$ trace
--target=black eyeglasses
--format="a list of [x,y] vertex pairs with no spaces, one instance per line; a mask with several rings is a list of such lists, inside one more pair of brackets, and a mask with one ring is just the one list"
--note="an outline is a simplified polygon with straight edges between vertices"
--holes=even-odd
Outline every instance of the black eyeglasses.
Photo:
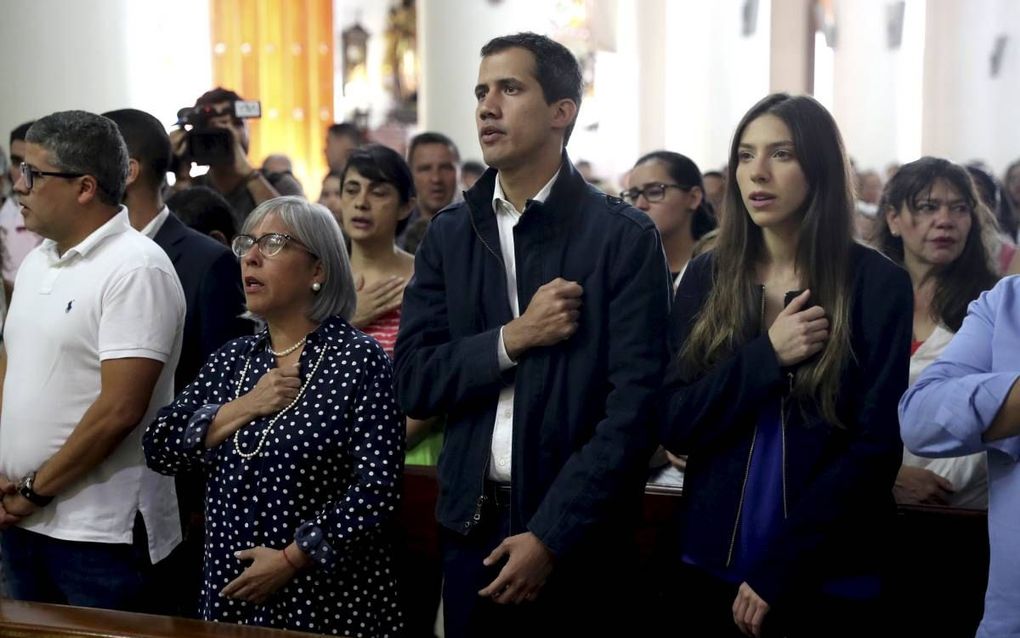
[[676,188],[683,191],[688,191],[693,187],[675,184],[655,183],[646,184],[645,189],[633,188],[621,192],[620,197],[624,200],[632,205],[636,203],[639,197],[643,195],[648,202],[658,202],[664,200],[667,188]]
[[49,176],[65,178],[77,178],[86,175],[85,173],[62,172],[42,171],[38,170],[24,162],[20,163],[20,170],[27,190],[32,191],[36,177],[40,177]]
[[318,257],[297,239],[287,234],[275,233],[268,233],[257,238],[250,235],[235,235],[231,247],[234,254],[240,259],[251,249],[253,245],[257,245],[260,253],[265,257],[273,257],[281,252],[288,242],[292,242],[313,256]]

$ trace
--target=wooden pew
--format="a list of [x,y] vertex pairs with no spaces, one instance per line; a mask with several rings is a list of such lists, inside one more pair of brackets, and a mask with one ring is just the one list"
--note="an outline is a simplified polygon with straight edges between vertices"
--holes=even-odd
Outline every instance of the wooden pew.
[[[891,619],[889,628],[902,635],[972,636],[980,618],[988,565],[987,516],[984,512],[920,506],[901,506],[898,511],[890,542],[889,568],[892,584],[888,602]],[[255,628],[166,617],[2,600],[0,604],[0,636],[16,638],[165,638],[183,636],[197,638],[295,638],[309,634]],[[670,599],[669,588],[679,536],[674,520],[683,494],[676,488],[648,486],[644,496],[642,521],[636,532],[640,562],[636,582],[619,584],[639,592],[645,609],[635,621],[635,635],[673,634],[680,625],[671,613],[663,619],[663,610],[675,611],[676,601]],[[405,600],[405,610],[418,614],[426,625],[435,605],[422,591],[439,578],[440,562],[439,535],[434,513],[438,490],[434,467],[408,466],[405,473],[402,507],[397,519],[398,563],[403,566],[405,589],[414,600]]]
[[[890,627],[900,629],[900,635],[931,635],[943,638],[973,636],[982,613],[988,565],[987,514],[981,511],[925,506],[900,506],[889,541],[888,573],[890,584],[886,603],[891,618]],[[671,635],[677,632],[677,619],[670,613],[662,616],[663,610],[675,610],[676,601],[671,599],[670,581],[675,579],[674,567],[679,536],[676,513],[682,498],[682,491],[678,488],[650,485],[645,490],[642,519],[636,532],[639,555],[639,568],[636,582],[620,585],[638,591],[644,610],[642,619],[635,619],[635,635]],[[426,556],[439,568],[437,529],[433,514],[438,493],[434,468],[409,465],[406,469],[403,510],[399,522],[409,540],[412,554]]]
[[170,617],[96,609],[16,601],[0,598],[0,636],[7,638],[267,638],[293,638],[310,637],[315,634],[248,627],[239,625],[207,622]]

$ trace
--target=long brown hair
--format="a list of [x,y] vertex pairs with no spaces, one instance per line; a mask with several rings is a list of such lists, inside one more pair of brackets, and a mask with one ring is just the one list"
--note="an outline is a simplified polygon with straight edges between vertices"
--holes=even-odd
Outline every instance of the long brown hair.
[[809,186],[808,194],[799,215],[800,219],[795,266],[810,288],[813,302],[825,309],[830,323],[830,337],[820,354],[796,368],[791,392],[795,398],[815,402],[825,420],[841,426],[835,409],[844,365],[853,357],[850,341],[851,272],[850,255],[853,242],[853,200],[849,168],[840,133],[830,113],[813,98],[780,93],[767,96],[748,111],[737,127],[731,145],[721,227],[714,251],[713,291],[697,317],[693,329],[680,354],[682,369],[690,376],[701,375],[754,336],[760,327],[757,289],[757,268],[765,256],[762,230],[751,221],[736,178],[738,148],[745,129],[752,121],[768,113],[781,119],[791,131],[795,154]]
[[909,215],[916,212],[918,198],[929,192],[938,179],[942,179],[960,195],[971,210],[971,226],[960,256],[952,262],[932,270],[928,276],[935,278],[935,288],[931,306],[931,316],[954,332],[958,331],[966,315],[968,304],[998,281],[986,247],[986,241],[997,241],[995,219],[991,212],[980,200],[974,183],[967,169],[942,158],[924,157],[901,167],[885,187],[879,206],[879,226],[875,246],[899,265],[904,265],[904,247],[902,238],[891,234],[886,217],[888,210],[899,212],[906,208]]

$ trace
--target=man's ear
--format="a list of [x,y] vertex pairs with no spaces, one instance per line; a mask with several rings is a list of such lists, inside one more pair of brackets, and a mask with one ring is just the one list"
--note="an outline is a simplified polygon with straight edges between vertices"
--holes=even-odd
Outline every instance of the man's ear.
[[138,161],[133,158],[129,158],[129,169],[126,184],[128,186],[132,185],[138,178],[140,174],[140,165]]
[[94,176],[90,175],[83,175],[81,179],[77,200],[80,205],[87,205],[99,197],[99,187],[98,182]]
[[553,111],[553,128],[565,130],[576,121],[578,110],[577,104],[573,100],[566,98],[562,98],[549,106]]
[[217,241],[230,248],[230,242],[227,241],[226,235],[222,232],[218,230],[212,230],[207,234]]

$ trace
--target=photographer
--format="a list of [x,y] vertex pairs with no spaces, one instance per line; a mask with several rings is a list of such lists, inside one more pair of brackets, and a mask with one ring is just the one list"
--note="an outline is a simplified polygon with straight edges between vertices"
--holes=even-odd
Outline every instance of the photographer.
[[236,221],[239,227],[254,208],[260,203],[281,195],[302,195],[301,185],[290,175],[285,173],[265,175],[249,162],[247,155],[249,143],[247,122],[235,115],[234,105],[243,99],[236,93],[220,87],[203,94],[196,102],[195,109],[209,109],[213,113],[207,117],[200,117],[195,129],[223,129],[229,131],[232,142],[232,151],[229,158],[211,162],[208,174],[191,179],[190,174],[191,162],[188,141],[191,132],[181,128],[170,133],[171,144],[177,161],[175,191],[180,191],[195,185],[207,186],[223,195],[231,205]]

